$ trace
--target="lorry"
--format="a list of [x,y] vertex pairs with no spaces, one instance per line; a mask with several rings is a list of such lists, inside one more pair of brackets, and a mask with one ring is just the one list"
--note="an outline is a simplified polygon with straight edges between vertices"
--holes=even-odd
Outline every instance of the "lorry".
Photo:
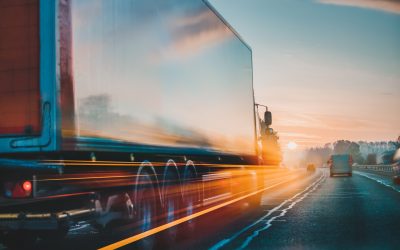
[[[258,122],[271,124],[271,113],[266,110],[264,120],[256,120],[253,88],[252,51],[239,35],[206,0],[179,1],[119,0],[0,0],[0,241],[9,247],[18,249],[33,243],[37,238],[53,240],[64,237],[73,221],[86,220],[103,229],[122,221],[133,224],[138,233],[189,215],[202,208],[262,187],[263,181],[257,173],[263,160]],[[178,233],[173,227],[165,231],[166,238],[173,241]],[[143,243],[147,249],[155,245],[154,240],[150,237]],[[193,232],[194,222],[188,221],[185,226],[187,233]]]
[[330,170],[330,177],[332,177],[335,175],[347,175],[351,177],[352,175],[352,171],[353,159],[351,155],[347,154],[333,154],[328,161],[329,166]]

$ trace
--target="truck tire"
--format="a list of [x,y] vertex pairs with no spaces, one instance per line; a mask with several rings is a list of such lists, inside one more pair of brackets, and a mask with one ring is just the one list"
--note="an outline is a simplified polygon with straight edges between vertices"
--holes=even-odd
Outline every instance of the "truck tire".
[[[156,227],[156,222],[158,202],[158,194],[151,177],[146,171],[142,171],[139,176],[139,185],[136,185],[136,198],[135,203],[137,207],[137,215],[138,229],[138,233],[142,233]],[[151,235],[141,240],[136,244],[139,249],[153,249],[156,243],[156,235]]]
[[[174,221],[178,219],[178,212],[181,211],[182,200],[182,196],[180,183],[178,175],[171,171],[167,173],[164,179],[163,187],[164,207],[164,223],[166,224]],[[178,235],[178,229],[176,226],[167,229],[163,234],[163,240],[165,241],[165,245],[172,248],[177,239]]]
[[[195,172],[192,170],[188,170],[184,177],[183,184],[183,207],[185,211],[183,215],[184,217],[189,216],[195,213],[195,208],[198,203],[200,199],[199,189],[198,188],[198,184],[195,182],[196,176]],[[195,231],[196,227],[195,219],[191,219],[184,223],[182,230],[182,235],[185,239],[195,235]]]

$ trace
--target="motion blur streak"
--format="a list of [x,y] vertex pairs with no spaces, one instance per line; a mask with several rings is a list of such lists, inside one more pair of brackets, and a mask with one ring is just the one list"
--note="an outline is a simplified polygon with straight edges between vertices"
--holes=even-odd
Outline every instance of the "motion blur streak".
[[[100,161],[96,160],[92,161],[74,160],[43,160],[42,163],[46,165],[69,166],[92,166],[90,165],[97,166],[139,166],[143,163],[141,162],[132,162],[126,161],[128,162],[114,161]],[[219,167],[224,168],[237,167],[237,165],[231,164],[205,164],[197,163],[196,166]],[[165,162],[152,162],[153,167],[165,166]],[[245,166],[256,168],[260,168],[260,166],[256,165],[247,165]],[[183,163],[176,163],[177,166],[184,166],[187,164]],[[264,167],[268,167],[269,166],[262,166]],[[269,167],[274,167],[275,166],[271,166]]]
[[296,178],[284,179],[287,179],[264,188],[258,190],[253,192],[228,201],[198,212],[189,216],[187,216],[169,223],[163,225],[133,236],[117,242],[104,247],[100,248],[100,250],[108,250],[120,248],[126,245],[131,244],[144,238],[180,224],[195,218],[206,214],[214,211],[221,208],[242,200],[270,189],[274,188],[278,186],[289,182]]
[[83,177],[65,178],[58,178],[46,179],[36,180],[39,181],[61,181],[72,180],[93,179],[97,179],[114,178],[124,178],[135,177],[139,175],[122,175],[120,176],[107,176],[89,177]]
[[[88,174],[64,173],[64,177],[60,178],[56,176],[44,176],[35,180],[38,185],[38,189],[42,189],[46,187],[57,187],[61,185],[65,188],[69,189],[70,193],[74,193],[78,187],[83,188],[88,191],[94,188],[108,187],[109,188],[121,188],[128,193],[130,191],[123,188],[133,185],[136,179],[142,175],[127,171],[115,171],[98,171]],[[214,197],[222,191],[226,196],[221,198],[223,199],[235,197],[253,192],[259,188],[253,187],[246,188],[241,184],[246,183],[249,177],[248,172],[243,172],[243,171],[230,168],[225,170],[225,167],[223,171],[218,171],[213,174],[205,174],[198,184],[202,185],[202,191],[208,194],[210,199],[204,199],[214,203],[216,200],[212,198]],[[298,173],[294,170],[288,172],[277,169],[269,169],[267,170],[255,170],[259,176],[268,177],[268,183],[271,184],[276,181],[279,181],[293,177]],[[159,185],[163,180],[163,176],[156,175]],[[179,186],[175,187],[171,187],[177,193],[179,193]],[[137,183],[138,184],[146,184],[145,182]]]

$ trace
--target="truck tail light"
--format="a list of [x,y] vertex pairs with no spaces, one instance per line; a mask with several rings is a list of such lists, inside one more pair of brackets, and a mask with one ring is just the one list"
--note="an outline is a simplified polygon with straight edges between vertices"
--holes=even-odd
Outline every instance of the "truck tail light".
[[349,158],[349,165],[352,166],[353,164],[353,159],[351,155]]
[[22,185],[23,190],[26,192],[31,192],[32,190],[32,185],[31,181],[24,181]]
[[26,198],[31,196],[33,187],[32,186],[32,182],[28,180],[24,180],[24,181],[11,182],[7,182],[4,184],[5,192],[5,196],[9,198]]

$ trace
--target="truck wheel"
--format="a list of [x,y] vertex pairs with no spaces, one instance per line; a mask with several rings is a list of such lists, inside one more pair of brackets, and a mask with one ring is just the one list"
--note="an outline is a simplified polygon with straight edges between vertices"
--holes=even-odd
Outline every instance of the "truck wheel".
[[22,230],[18,231],[14,231],[8,232],[4,234],[4,238],[2,243],[9,249],[14,250],[18,250],[31,249],[36,242],[37,238],[37,237],[33,232]]
[[[175,174],[170,172],[167,175],[164,182],[163,192],[164,198],[164,208],[165,206],[164,213],[164,223],[166,224],[172,222],[178,218],[178,213],[180,210],[180,206],[182,203],[182,196],[178,176]],[[178,235],[178,231],[176,226],[168,229],[163,233],[163,237],[165,241],[166,245],[172,247],[176,240]]]
[[[195,210],[195,208],[200,199],[198,185],[195,180],[196,176],[194,172],[195,171],[189,170],[184,177],[183,190],[183,205],[185,213],[184,214],[185,217],[194,214]],[[185,223],[184,224],[182,228],[182,235],[186,238],[193,236],[195,232],[195,227],[196,227],[194,219],[190,219],[192,220],[189,220]]]
[[[157,193],[155,189],[151,178],[149,174],[145,172],[141,172],[139,179],[139,185],[137,185],[136,195],[137,213],[137,219],[139,230],[138,228],[138,233],[142,233],[151,229],[156,226],[157,207]],[[157,238],[153,235],[147,237],[143,239],[138,242],[138,249],[153,249]]]

